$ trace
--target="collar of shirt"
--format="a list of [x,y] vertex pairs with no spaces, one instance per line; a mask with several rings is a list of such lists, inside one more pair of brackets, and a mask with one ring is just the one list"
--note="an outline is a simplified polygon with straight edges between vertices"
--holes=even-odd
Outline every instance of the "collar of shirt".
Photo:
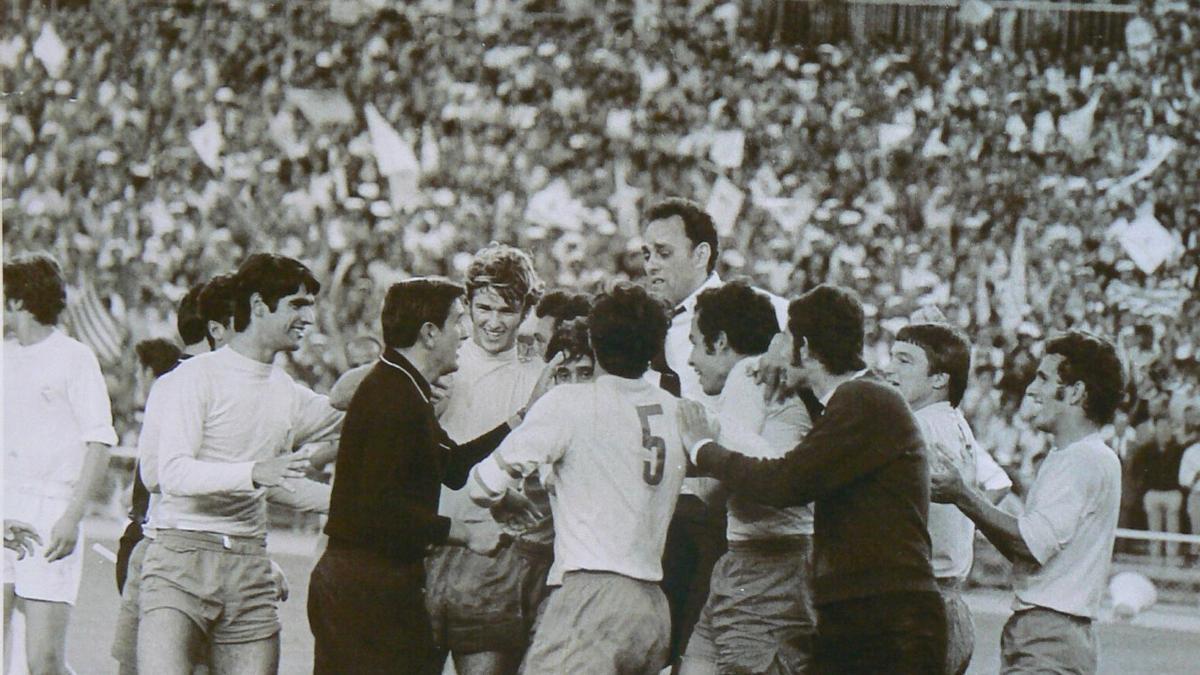
[[475,342],[473,338],[468,338],[460,349],[460,354],[465,353],[482,362],[489,362],[499,364],[506,364],[517,360],[517,351],[515,345],[510,349],[497,353],[491,353],[481,347]]
[[432,393],[430,385],[412,363],[396,350],[387,348],[380,357],[380,361],[384,364],[401,371],[411,379],[426,403],[430,402]]
[[1068,450],[1088,444],[1098,444],[1105,445],[1100,431],[1095,431],[1073,442],[1068,444],[1062,448],[1051,448],[1051,452],[1064,451]]
[[707,289],[721,286],[722,282],[718,274],[714,272],[707,277],[707,279],[688,296],[675,308],[672,315],[672,319],[675,320],[682,316],[686,316],[689,323],[694,312],[698,295]]
[[[823,406],[827,406],[838,387],[834,387],[822,395],[818,399]],[[849,377],[846,382],[860,378],[869,372],[869,368],[865,368],[856,372]]]

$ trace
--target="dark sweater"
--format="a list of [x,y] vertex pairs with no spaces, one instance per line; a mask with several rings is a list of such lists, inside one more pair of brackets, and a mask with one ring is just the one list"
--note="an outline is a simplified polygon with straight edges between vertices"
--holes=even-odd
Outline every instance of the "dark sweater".
[[405,562],[421,561],[429,544],[445,544],[450,529],[451,519],[437,515],[441,485],[456,489],[464,485],[471,467],[490,454],[510,430],[506,423],[463,446],[453,442],[439,424],[430,400],[430,385],[406,358],[389,349],[364,379],[350,402],[341,436],[326,533],[335,545],[365,549]]
[[836,389],[825,410],[798,446],[781,459],[768,460],[752,459],[710,443],[700,449],[697,461],[700,472],[717,478],[735,494],[776,507],[789,507],[814,502],[814,596],[819,605],[901,591],[936,591],[931,565],[931,548],[927,525],[929,502],[929,470],[917,421],[899,393],[870,375],[844,383]]

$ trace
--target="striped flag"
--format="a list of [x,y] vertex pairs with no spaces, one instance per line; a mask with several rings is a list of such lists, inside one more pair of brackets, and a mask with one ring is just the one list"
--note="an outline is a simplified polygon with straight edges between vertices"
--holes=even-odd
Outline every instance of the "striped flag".
[[104,305],[92,282],[85,280],[79,288],[69,288],[65,322],[68,332],[92,349],[101,363],[107,365],[115,364],[120,361],[125,341],[125,333]]

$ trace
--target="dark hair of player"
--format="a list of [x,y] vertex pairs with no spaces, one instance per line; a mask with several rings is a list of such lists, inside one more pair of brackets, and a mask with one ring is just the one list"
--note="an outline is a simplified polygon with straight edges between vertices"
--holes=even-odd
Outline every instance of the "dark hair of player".
[[538,303],[536,309],[536,317],[541,318],[550,316],[559,321],[581,317],[586,317],[590,309],[592,301],[591,296],[585,293],[577,293],[560,289],[556,289],[545,294]]
[[461,298],[465,292],[463,287],[444,278],[424,277],[402,281],[389,286],[381,314],[381,319],[385,347],[392,349],[401,349],[412,347],[417,341],[421,328],[428,322],[443,329],[454,301]]
[[211,347],[215,347],[215,342],[212,336],[207,332],[207,322],[214,322],[228,327],[234,314],[236,282],[236,276],[232,273],[225,273],[214,277],[205,285],[198,298],[199,311],[206,324],[206,337]]
[[707,289],[698,296],[696,304],[696,316],[706,349],[711,353],[718,334],[723,332],[731,348],[738,354],[747,356],[763,354],[767,349],[771,340],[779,331],[778,320],[769,298],[765,294],[753,289],[745,280],[734,280],[717,287]]
[[607,293],[598,296],[588,316],[591,341],[597,363],[606,373],[630,379],[641,377],[649,366],[650,361],[663,345],[668,325],[665,308],[642,288],[628,282],[621,282]]
[[694,247],[704,243],[709,244],[710,254],[707,263],[707,272],[711,274],[715,267],[719,250],[718,235],[712,219],[695,201],[679,198],[670,198],[652,205],[646,212],[644,218],[646,224],[676,216],[680,217],[684,226],[684,233]]
[[1085,384],[1086,396],[1083,407],[1087,418],[1098,425],[1110,423],[1124,395],[1124,370],[1115,346],[1108,340],[1092,334],[1080,331],[1071,331],[1047,341],[1045,353],[1064,356],[1057,371],[1063,385],[1069,386],[1081,381]]
[[19,255],[3,265],[4,296],[6,300],[17,300],[21,302],[24,309],[30,312],[39,323],[50,326],[56,324],[61,313],[66,308],[66,291],[64,277],[60,267],[53,257],[44,253],[29,253]]
[[234,329],[239,332],[246,330],[250,321],[251,310],[250,301],[253,294],[258,293],[270,311],[275,312],[280,299],[303,290],[316,295],[322,287],[309,269],[302,263],[294,259],[272,253],[258,253],[250,256],[239,268],[235,276],[236,285],[233,292],[234,306]]
[[141,340],[134,347],[139,363],[144,368],[149,368],[156,379],[169,372],[177,366],[182,352],[177,345],[168,340],[160,338]]
[[861,370],[866,367],[863,357],[864,331],[865,318],[861,303],[853,292],[845,288],[822,284],[789,303],[789,317],[788,326],[793,338],[794,360],[798,355],[802,345],[807,343],[811,354],[833,376]]
[[177,308],[176,327],[180,337],[186,346],[197,344],[207,338],[207,323],[203,316],[199,306],[199,297],[207,284],[200,282],[192,286],[180,301]]
[[590,343],[588,326],[585,318],[575,318],[561,321],[555,329],[548,343],[545,360],[549,361],[557,354],[561,352],[564,354],[564,363],[569,363],[584,357],[593,357],[593,351]]
[[905,326],[897,334],[897,341],[911,344],[923,350],[928,363],[928,375],[943,373],[948,375],[947,399],[951,406],[958,407],[964,395],[970,371],[971,354],[969,341],[963,333],[950,325],[938,323],[922,323]]
[[534,269],[532,260],[526,252],[510,246],[493,242],[476,253],[466,272],[466,291],[468,302],[472,300],[476,291],[485,288],[491,288],[506,302],[523,315],[536,304],[542,289],[542,283]]

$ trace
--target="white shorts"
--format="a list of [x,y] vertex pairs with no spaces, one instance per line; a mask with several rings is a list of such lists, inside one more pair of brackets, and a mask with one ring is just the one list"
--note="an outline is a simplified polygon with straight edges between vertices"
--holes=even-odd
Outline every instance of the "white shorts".
[[5,548],[4,555],[3,584],[14,584],[16,595],[24,599],[75,604],[82,577],[85,544],[81,530],[78,534],[76,546],[71,555],[51,563],[45,559],[45,550],[49,544],[50,532],[69,506],[69,498],[36,495],[26,491],[6,490],[4,515],[6,519],[15,519],[33,526],[44,543],[35,546],[34,552],[18,561],[16,552]]

